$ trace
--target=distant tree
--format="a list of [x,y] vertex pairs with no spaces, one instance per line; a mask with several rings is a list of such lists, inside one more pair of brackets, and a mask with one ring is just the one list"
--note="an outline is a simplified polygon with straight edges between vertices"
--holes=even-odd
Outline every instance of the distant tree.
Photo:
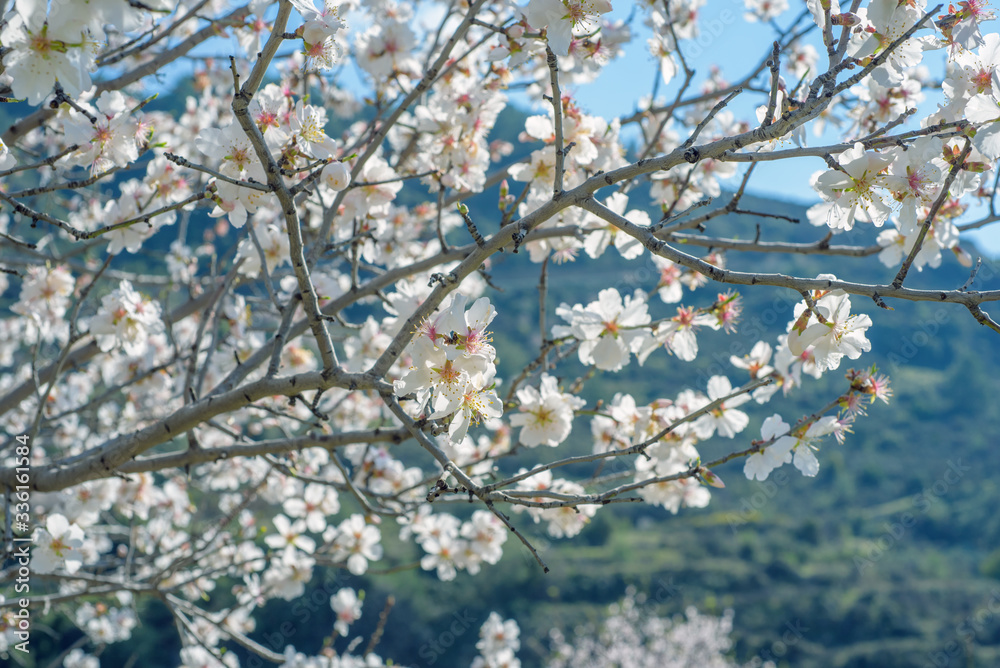
[[[728,611],[721,617],[702,615],[692,606],[687,609],[684,615],[676,618],[662,617],[637,594],[634,588],[629,588],[621,601],[609,606],[606,617],[596,626],[585,626],[576,630],[572,638],[568,638],[557,628],[550,632],[554,649],[546,664],[550,668],[612,668],[622,666],[638,668],[737,668],[738,664],[726,657],[731,648],[732,611]],[[775,666],[758,657],[744,667]]]

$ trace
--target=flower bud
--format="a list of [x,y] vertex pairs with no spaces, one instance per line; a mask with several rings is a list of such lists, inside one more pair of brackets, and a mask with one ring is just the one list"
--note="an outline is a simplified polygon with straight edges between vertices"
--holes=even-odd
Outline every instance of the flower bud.
[[961,246],[957,245],[951,248],[961,266],[971,267],[973,263],[971,255],[964,249]]
[[350,184],[350,173],[347,166],[342,162],[338,161],[334,161],[325,166],[322,172],[322,180],[332,189],[336,191],[344,190]]
[[710,486],[718,488],[724,488],[725,486],[720,477],[710,470],[706,468],[700,468],[698,471],[698,475],[704,483]]

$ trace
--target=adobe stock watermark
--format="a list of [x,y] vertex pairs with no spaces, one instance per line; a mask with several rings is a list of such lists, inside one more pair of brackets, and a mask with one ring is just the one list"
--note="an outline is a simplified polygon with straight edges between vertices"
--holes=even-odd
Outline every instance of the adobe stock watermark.
[[[951,321],[956,311],[956,304],[942,304],[937,307],[929,317],[917,323],[910,333],[902,338],[897,347],[886,354],[887,361],[885,369],[890,375],[904,365],[912,361],[922,349],[931,343],[938,335],[942,326]],[[968,284],[968,289],[973,290],[985,289],[989,286],[996,287],[994,279],[1000,274],[1000,264],[983,257],[973,280]]]
[[[31,590],[31,552],[34,540],[33,533],[30,492],[31,470],[31,451],[30,436],[24,434],[14,437],[14,452],[15,488],[7,492],[5,503],[7,524],[5,533],[11,540],[5,547],[3,565],[11,564],[11,572],[14,576],[11,600],[14,610],[0,610],[0,628],[5,628],[9,637],[9,646],[20,653],[29,654],[32,623],[29,594]],[[0,653],[5,658],[10,658],[9,654],[5,651]]]
[[424,643],[418,650],[418,655],[426,662],[422,665],[431,666],[436,664],[460,638],[470,631],[477,632],[481,624],[477,624],[478,617],[471,614],[467,608],[453,613],[447,629],[438,634],[433,640]]
[[951,320],[954,309],[946,306],[955,306],[954,304],[939,306],[929,318],[921,321],[913,329],[911,333],[903,337],[898,348],[887,353],[886,357],[887,363],[885,369],[890,375],[915,358],[923,347],[928,345],[937,335],[942,325]]
[[789,483],[791,478],[785,469],[779,468],[764,481],[759,482],[759,489],[751,495],[743,497],[740,502],[740,510],[727,513],[726,517],[731,530],[735,535],[744,526],[754,519],[757,513],[770,503],[777,495],[780,489],[784,487]]
[[900,513],[893,522],[887,522],[883,524],[884,531],[869,547],[866,554],[854,556],[854,564],[861,576],[899,543],[910,529],[916,525],[920,515],[926,512],[946,495],[950,489],[960,482],[967,472],[971,471],[973,467],[963,464],[961,458],[947,461],[944,473],[929,487],[925,488],[912,499],[911,509]]
[[758,652],[757,656],[764,661],[770,661],[775,662],[786,657],[790,649],[798,644],[803,639],[810,629],[799,619],[792,621],[786,621],[780,638],[774,641],[767,647]]
[[645,602],[649,603],[662,604],[681,595],[681,587],[673,581],[673,576],[666,579],[658,578],[656,582],[656,589],[652,595],[646,597]]
[[961,657],[964,653],[963,649],[972,643],[975,637],[1000,615],[1000,588],[994,588],[990,593],[989,599],[966,617],[956,626],[955,633],[956,637],[949,641],[941,650],[927,653],[927,660],[921,668],[946,668],[951,665],[953,659]]
[[721,37],[728,27],[734,24],[740,16],[735,12],[729,9],[723,9],[716,18],[699,21],[700,32],[698,36],[687,40],[683,40],[680,45],[686,58],[698,58]]

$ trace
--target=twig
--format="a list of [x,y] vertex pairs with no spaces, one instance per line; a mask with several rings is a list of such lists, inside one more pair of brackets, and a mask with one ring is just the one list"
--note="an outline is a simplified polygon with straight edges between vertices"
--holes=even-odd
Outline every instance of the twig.
[[[769,99],[765,115],[761,123],[762,128],[771,124],[775,116],[778,91],[780,64],[779,55],[780,46],[778,41],[774,41],[771,58],[766,63],[770,69],[771,75],[771,79]],[[829,9],[827,9],[827,17],[829,14]]]
[[915,258],[920,251],[927,234],[939,210],[950,195],[949,190],[955,179],[964,166],[965,161],[972,149],[971,139],[966,138],[964,149],[952,165],[939,194],[924,220],[912,248],[904,261],[892,283],[893,287],[897,288],[901,287]]
[[554,135],[555,167],[553,186],[553,197],[558,198],[562,192],[565,166],[566,149],[564,145],[563,128],[562,102],[558,76],[559,72],[557,57],[550,47],[546,44],[546,61],[550,74],[551,102],[553,109]]
[[252,189],[261,192],[271,192],[269,187],[254,181],[244,181],[227,176],[218,171],[199,164],[193,163],[186,159],[170,152],[164,152],[164,157],[172,162],[181,166],[208,174],[213,177],[231,184]]
[[540,349],[539,356],[541,360],[541,366],[543,370],[547,369],[547,354],[548,350],[546,344],[546,300],[548,281],[548,268],[549,256],[546,256],[541,265],[539,281],[539,317]]
[[457,208],[466,225],[466,226],[478,247],[481,248],[485,247],[485,242],[482,236],[479,232],[469,213],[468,207],[464,204],[459,204]]
[[687,162],[692,163],[698,162],[700,156],[698,150],[692,147],[697,138],[701,133],[720,111],[726,107],[734,98],[743,92],[743,88],[737,88],[715,105],[696,127],[690,136],[681,146],[681,148],[689,149],[684,153],[684,158]]
[[395,604],[395,596],[389,595],[386,600],[385,606],[379,616],[376,628],[371,637],[362,655],[364,657],[368,657],[374,650],[378,644],[384,632],[389,615]]
[[708,205],[713,201],[709,198],[705,198],[695,203],[685,209],[670,216],[665,216],[662,220],[648,227],[649,230],[654,233],[675,222],[693,211]]
[[968,305],[968,308],[977,321],[982,325],[986,326],[996,332],[1000,333],[1000,325],[994,320],[978,305]]
[[974,265],[970,273],[969,277],[963,285],[963,286],[959,288],[959,291],[964,292],[971,286],[975,279],[981,267],[982,263],[982,257],[977,257],[976,263]]

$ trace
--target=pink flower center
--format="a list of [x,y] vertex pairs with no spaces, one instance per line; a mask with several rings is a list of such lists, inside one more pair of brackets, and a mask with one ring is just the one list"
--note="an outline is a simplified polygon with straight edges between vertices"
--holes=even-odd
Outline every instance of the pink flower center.
[[695,314],[693,309],[679,307],[677,310],[677,315],[672,319],[679,324],[681,328],[687,328],[692,326]]
[[37,34],[32,34],[30,42],[30,49],[38,53],[47,57],[49,53],[54,50],[54,42],[47,37],[47,29],[43,27],[43,30]]
[[984,68],[973,74],[972,78],[972,82],[977,92],[981,94],[991,89],[992,73],[988,70]]

